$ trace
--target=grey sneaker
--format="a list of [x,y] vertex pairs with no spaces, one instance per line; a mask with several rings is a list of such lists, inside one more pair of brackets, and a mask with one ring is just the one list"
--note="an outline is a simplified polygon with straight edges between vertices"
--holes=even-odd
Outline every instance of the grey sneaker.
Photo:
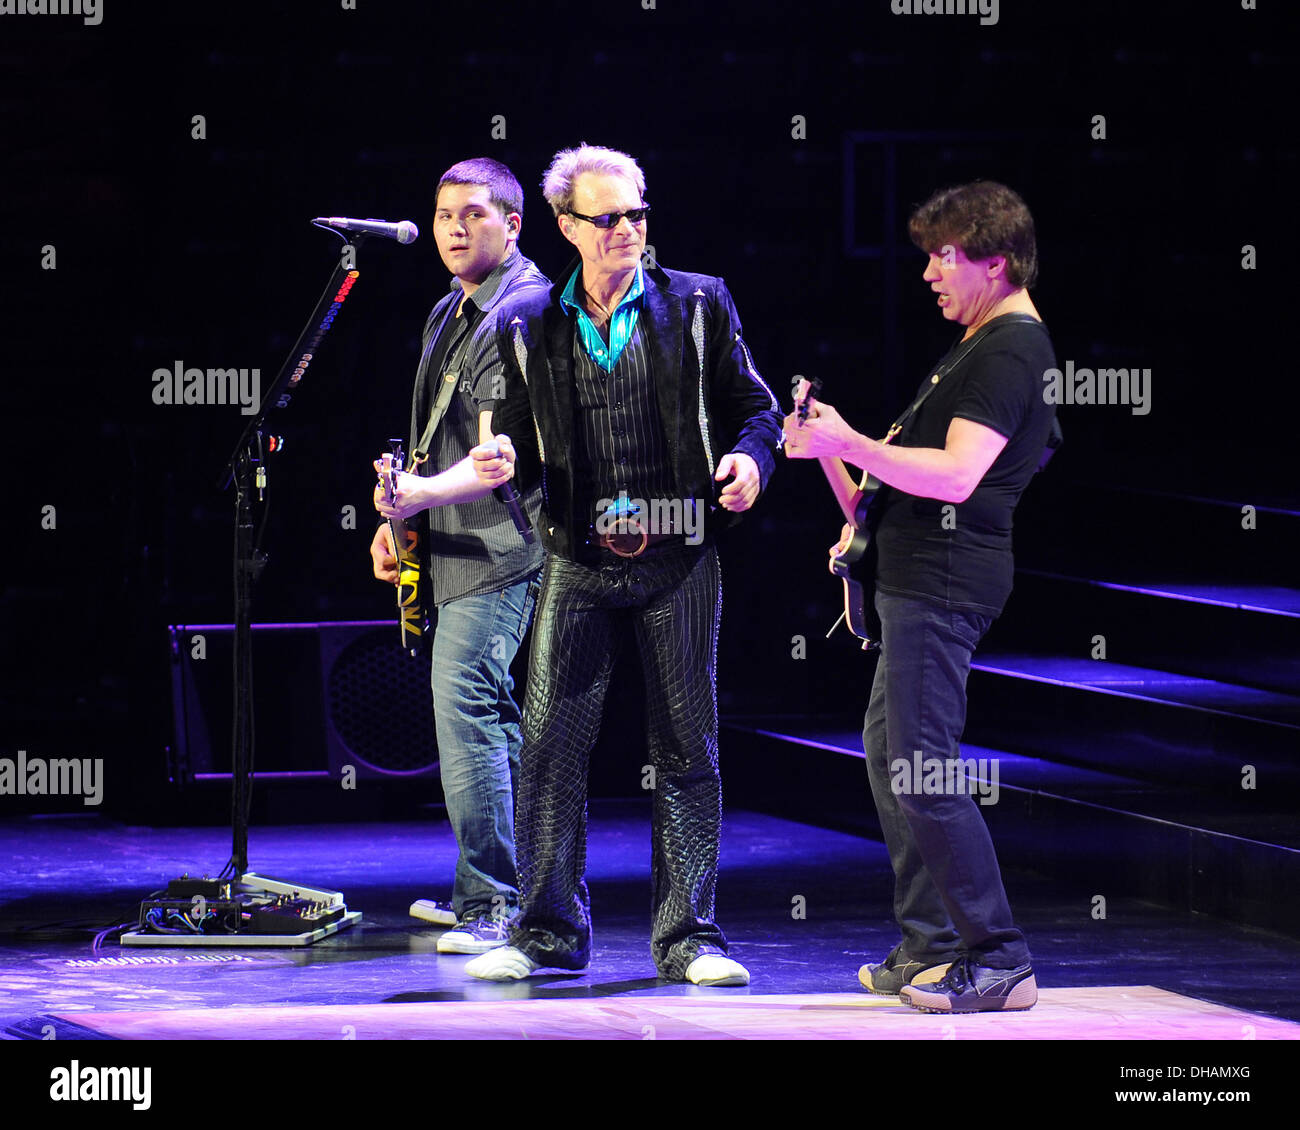
[[480,954],[505,945],[508,940],[508,919],[489,916],[462,919],[455,927],[442,934],[438,939],[436,948],[438,953]]
[[901,941],[881,963],[864,965],[859,969],[858,978],[861,985],[869,991],[878,995],[898,995],[903,987],[910,984],[929,984],[939,981],[948,971],[952,961],[915,960],[903,953]]
[[971,955],[963,954],[953,962],[950,971],[940,980],[931,986],[922,986],[914,982],[901,990],[900,997],[903,1003],[924,1012],[960,1013],[1025,1010],[1034,1006],[1038,997],[1036,981],[1030,962],[1007,970],[978,965]]

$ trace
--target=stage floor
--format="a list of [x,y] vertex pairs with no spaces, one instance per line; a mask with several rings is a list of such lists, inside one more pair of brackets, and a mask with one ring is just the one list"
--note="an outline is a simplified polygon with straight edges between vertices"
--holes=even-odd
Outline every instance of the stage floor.
[[[524,999],[485,1000],[398,1004],[283,1006],[105,1011],[29,1018],[21,1027],[34,1035],[51,1028],[59,1039],[168,1040],[478,1040],[482,1039],[673,1040],[922,1040],[951,1039],[1038,1040],[1300,1040],[1300,1024],[1230,1009],[1149,987],[1069,988],[1043,990],[1034,1009],[1013,1013],[957,1016],[918,1013],[893,998],[847,993],[736,996],[720,989],[692,989],[687,996],[664,998],[604,996],[596,986],[590,997],[542,996],[533,988]],[[541,978],[554,991],[556,978]]]
[[447,898],[456,851],[448,827],[437,813],[424,823],[254,827],[250,837],[250,867],[261,874],[342,892],[363,923],[306,949],[124,948],[112,943],[91,951],[95,931],[133,918],[140,899],[181,874],[216,874],[230,853],[227,828],[133,828],[95,817],[24,818],[0,822],[0,852],[11,861],[0,890],[0,1028],[11,1038],[157,1039],[294,1038],[655,1038],[1293,1039],[1300,1035],[1300,941],[1118,898],[1107,899],[1105,918],[1093,918],[1095,891],[1049,881],[1006,862],[1009,894],[1034,956],[1041,1003],[1026,1013],[956,1017],[925,1015],[857,988],[857,966],[884,956],[896,938],[890,915],[890,870],[882,844],[751,812],[729,812],[724,831],[718,919],[753,978],[748,989],[705,988],[658,981],[649,954],[649,809],[643,802],[605,802],[592,805],[589,879],[595,926],[594,962],[581,974],[546,973],[509,986],[476,982],[462,972],[468,957],[436,954],[438,929],[409,918],[406,908],[417,898]]

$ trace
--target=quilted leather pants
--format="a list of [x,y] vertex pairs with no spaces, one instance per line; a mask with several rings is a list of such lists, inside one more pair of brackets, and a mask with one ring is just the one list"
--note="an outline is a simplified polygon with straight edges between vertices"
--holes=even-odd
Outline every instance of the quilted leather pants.
[[641,558],[623,559],[602,551],[599,563],[586,566],[551,554],[546,558],[535,622],[523,721],[524,741],[517,794],[516,849],[521,885],[521,910],[509,941],[540,965],[572,969],[586,968],[591,952],[590,900],[585,882],[587,781],[590,753],[598,736],[604,700],[619,649],[631,627],[645,671],[649,757],[653,772],[652,847],[652,956],[661,977],[683,981],[687,965],[703,952],[726,953],[726,939],[713,921],[721,811],[715,671],[721,592],[717,551],[711,546],[654,548]]

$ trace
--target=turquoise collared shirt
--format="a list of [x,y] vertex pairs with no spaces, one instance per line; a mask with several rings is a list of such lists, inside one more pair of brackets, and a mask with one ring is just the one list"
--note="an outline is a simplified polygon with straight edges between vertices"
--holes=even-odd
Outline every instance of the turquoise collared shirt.
[[633,334],[638,320],[644,292],[642,268],[638,265],[634,281],[613,312],[609,325],[609,340],[607,344],[591,320],[583,304],[576,299],[576,290],[582,271],[581,265],[577,268],[559,297],[564,308],[577,312],[579,334],[586,350],[595,363],[606,372],[611,372]]

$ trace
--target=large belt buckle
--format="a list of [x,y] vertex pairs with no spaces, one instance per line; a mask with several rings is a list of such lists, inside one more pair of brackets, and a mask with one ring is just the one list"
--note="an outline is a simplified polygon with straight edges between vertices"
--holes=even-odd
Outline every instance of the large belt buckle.
[[[633,558],[640,556],[647,548],[649,535],[635,516],[617,520],[613,530],[600,535],[600,544],[620,557]],[[639,543],[632,546],[628,539],[639,539]]]
[[598,536],[598,542],[604,548],[623,558],[634,558],[640,556],[647,548],[649,541],[649,532],[643,525],[638,515],[639,507],[623,498],[607,507],[598,520],[597,526],[605,529]]

